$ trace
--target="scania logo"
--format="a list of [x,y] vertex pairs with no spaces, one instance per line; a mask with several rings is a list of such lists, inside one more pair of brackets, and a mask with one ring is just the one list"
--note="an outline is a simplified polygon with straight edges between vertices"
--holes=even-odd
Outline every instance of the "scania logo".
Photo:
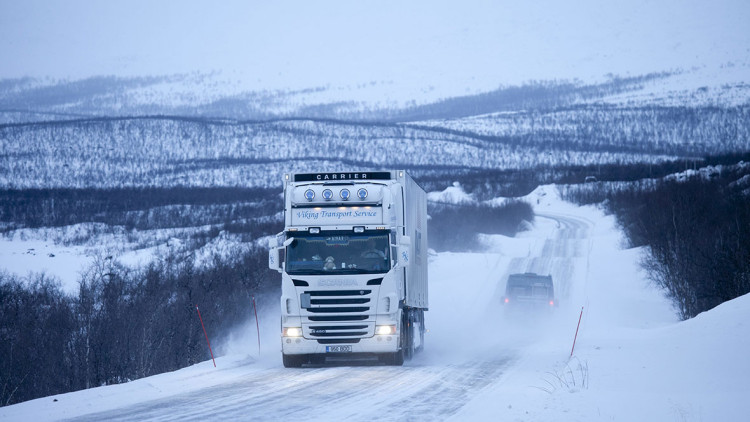
[[319,285],[323,287],[346,286],[356,286],[357,284],[358,283],[354,280],[339,279],[335,279],[331,280],[320,280]]

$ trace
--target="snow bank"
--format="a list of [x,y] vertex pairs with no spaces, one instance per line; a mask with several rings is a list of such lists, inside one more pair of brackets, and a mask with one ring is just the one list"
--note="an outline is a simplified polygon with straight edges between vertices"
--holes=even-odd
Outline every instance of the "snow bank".
[[[741,421],[750,413],[750,387],[746,379],[750,371],[750,295],[745,295],[687,321],[678,321],[670,304],[657,289],[648,283],[638,264],[643,251],[638,249],[621,250],[622,240],[611,217],[606,217],[593,207],[583,207],[574,213],[578,218],[584,217],[593,223],[589,230],[591,242],[583,274],[578,275],[565,303],[553,320],[530,326],[534,331],[532,340],[526,332],[527,345],[521,347],[517,363],[499,380],[456,414],[451,420],[533,420],[538,421],[593,420],[652,421],[675,420],[693,421],[708,420]],[[556,200],[549,187],[540,187],[527,198],[539,201],[538,213],[569,213],[573,208]],[[583,309],[583,315],[574,353],[570,358],[577,323]]]
[[472,195],[465,192],[459,182],[454,182],[452,186],[447,187],[445,190],[438,192],[431,192],[427,193],[427,200],[434,203],[455,204],[461,204],[474,203],[475,201]]

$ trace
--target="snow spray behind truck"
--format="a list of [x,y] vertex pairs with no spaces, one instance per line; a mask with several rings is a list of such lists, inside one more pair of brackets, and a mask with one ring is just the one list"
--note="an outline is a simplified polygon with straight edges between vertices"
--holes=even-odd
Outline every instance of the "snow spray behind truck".
[[288,174],[284,176],[285,230],[277,236],[277,245],[269,250],[269,267],[281,273],[281,332],[283,364],[287,367],[298,367],[306,363],[323,363],[327,357],[377,356],[385,364],[400,365],[424,346],[424,312],[428,310],[426,194],[406,172],[400,170],[377,172]]

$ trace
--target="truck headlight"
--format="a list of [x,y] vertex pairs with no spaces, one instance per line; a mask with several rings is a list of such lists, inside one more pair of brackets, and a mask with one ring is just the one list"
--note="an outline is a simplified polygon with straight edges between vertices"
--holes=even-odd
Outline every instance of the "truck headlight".
[[376,326],[375,330],[375,334],[378,335],[392,335],[396,334],[396,325],[379,325],[381,326]]
[[302,335],[302,329],[299,327],[284,327],[282,330],[282,336],[287,337],[301,337]]

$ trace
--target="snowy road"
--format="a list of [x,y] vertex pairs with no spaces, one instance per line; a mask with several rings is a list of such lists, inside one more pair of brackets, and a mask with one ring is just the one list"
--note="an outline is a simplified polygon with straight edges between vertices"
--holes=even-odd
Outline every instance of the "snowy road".
[[222,420],[282,420],[287,418],[303,420],[319,419],[336,420],[407,420],[412,419],[439,420],[453,413],[471,398],[472,391],[480,389],[499,378],[508,361],[491,361],[467,362],[463,364],[395,367],[347,367],[305,368],[298,371],[281,368],[258,371],[251,378],[165,399],[74,419],[88,421],[113,420],[117,421]]
[[495,253],[475,254],[440,254],[431,261],[431,303],[427,322],[429,331],[426,351],[402,367],[336,364],[285,370],[280,363],[251,371],[243,378],[159,399],[78,417],[77,421],[203,420],[207,419],[238,420],[322,419],[329,420],[445,420],[458,411],[489,385],[503,382],[504,374],[535,338],[496,335],[507,330],[505,326],[489,328],[487,320],[507,324],[498,306],[507,273],[530,271],[552,275],[563,299],[572,286],[575,277],[585,270],[589,243],[587,238],[590,221],[570,215],[538,214],[535,229],[514,239],[500,238],[503,247]]

